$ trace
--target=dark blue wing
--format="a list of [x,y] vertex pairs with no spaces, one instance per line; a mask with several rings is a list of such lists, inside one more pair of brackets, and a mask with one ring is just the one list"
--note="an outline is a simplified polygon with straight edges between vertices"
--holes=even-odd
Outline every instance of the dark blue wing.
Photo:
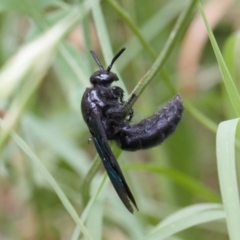
[[120,168],[108,143],[108,140],[99,115],[95,113],[93,113],[92,117],[89,123],[89,126],[95,146],[100,157],[106,170],[111,181],[117,193],[124,204],[128,210],[132,213],[133,213],[133,209],[131,203],[132,202],[136,208],[137,209],[138,209],[137,205],[133,196],[126,182],[122,172]]

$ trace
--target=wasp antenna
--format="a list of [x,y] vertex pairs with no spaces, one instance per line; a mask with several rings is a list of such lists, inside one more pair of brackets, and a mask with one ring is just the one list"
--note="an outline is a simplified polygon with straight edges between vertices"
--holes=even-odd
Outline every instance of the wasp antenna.
[[107,71],[109,72],[111,69],[114,63],[117,59],[126,49],[127,48],[122,48],[114,57],[112,60],[111,64],[108,66]]
[[94,51],[90,51],[95,61],[99,67],[100,70],[104,70],[104,68],[101,64],[99,60]]

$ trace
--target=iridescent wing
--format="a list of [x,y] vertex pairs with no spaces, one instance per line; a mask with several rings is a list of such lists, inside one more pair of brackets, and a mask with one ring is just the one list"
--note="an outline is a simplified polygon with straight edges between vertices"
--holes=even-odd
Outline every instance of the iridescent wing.
[[88,126],[92,135],[93,140],[98,153],[101,159],[109,177],[117,193],[124,204],[128,210],[132,213],[133,213],[133,209],[131,203],[138,209],[137,205],[133,196],[126,182],[122,172],[116,159],[109,145],[107,137],[100,118],[98,113],[93,112],[92,115],[91,119],[88,124]]

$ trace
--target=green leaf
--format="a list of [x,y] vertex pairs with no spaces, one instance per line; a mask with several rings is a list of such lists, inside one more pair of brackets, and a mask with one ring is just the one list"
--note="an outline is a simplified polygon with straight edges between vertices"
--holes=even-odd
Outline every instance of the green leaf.
[[150,171],[151,173],[155,173],[167,176],[177,184],[197,194],[201,195],[201,197],[205,198],[211,201],[218,202],[220,201],[218,195],[213,192],[206,187],[202,184],[185,174],[181,172],[174,169],[161,168],[161,167],[155,165],[145,164],[129,164],[123,168],[130,169],[140,169],[146,171]]
[[240,116],[240,97],[236,87],[228,69],[222,55],[215,38],[208,22],[201,4],[199,0],[198,3],[198,8],[201,14],[205,24],[214,52],[217,59],[218,63],[224,83],[228,93],[228,96],[237,115],[238,116]]
[[238,187],[237,178],[236,168],[235,151],[235,137],[237,126],[239,119],[235,119],[231,120],[225,121],[219,125],[217,133],[217,161],[220,186],[223,201],[223,205],[226,213],[226,217],[229,234],[231,240],[238,240],[240,235],[240,204]]
[[240,32],[235,32],[237,33],[232,34],[227,40],[224,46],[224,49],[223,54],[226,64],[233,79],[236,83],[237,85],[237,77],[240,76],[239,66],[240,64],[239,56],[240,54]]
[[[90,240],[92,239],[89,233],[83,223],[79,218],[77,213],[68,199],[53,177],[44,166],[41,161],[30,148],[24,140],[19,137],[14,131],[10,131],[10,134],[13,139],[16,143],[30,159],[34,164],[36,168],[40,171],[52,187],[58,196],[64,206],[72,218],[76,223],[78,226],[82,231],[86,238],[86,239]],[[6,123],[1,120],[0,123],[1,129]]]
[[223,210],[220,209],[222,205],[210,204],[204,204],[198,205],[189,206],[176,212],[168,217],[161,223],[146,237],[142,240],[159,240],[164,239],[191,227],[194,226],[212,221],[221,219],[225,218],[225,214]]

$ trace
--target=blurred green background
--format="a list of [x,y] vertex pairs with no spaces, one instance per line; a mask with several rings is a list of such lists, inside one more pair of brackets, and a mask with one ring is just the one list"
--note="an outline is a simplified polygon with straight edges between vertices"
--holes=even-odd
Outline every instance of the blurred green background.
[[[22,239],[39,239],[53,240],[62,239],[112,239],[116,240],[137,239],[213,239],[224,240],[229,238],[225,220],[211,221],[199,221],[200,225],[179,229],[174,236],[164,236],[147,237],[155,226],[168,216],[194,204],[219,204],[221,200],[216,162],[216,145],[215,141],[217,126],[221,121],[237,117],[224,85],[217,61],[204,24],[197,8],[197,1],[162,0],[156,1],[106,0],[102,1],[52,0],[0,0],[0,115],[2,119],[0,133],[0,240]],[[185,108],[184,116],[175,133],[161,145],[149,150],[130,153],[123,151],[118,159],[140,210],[132,215],[125,209],[108,180],[103,179],[104,170],[99,159],[95,159],[96,151],[92,142],[88,144],[89,132],[81,116],[80,103],[83,92],[90,85],[89,76],[98,69],[89,51],[94,49],[104,66],[108,65],[116,52],[123,47],[128,48],[117,61],[112,70],[118,73],[121,79],[117,84],[126,90],[125,99],[152,66],[156,58],[162,58],[160,69],[145,89],[134,106],[134,123],[161,109],[177,92],[181,95]],[[226,0],[201,1],[219,47],[236,87],[239,87],[239,25],[240,13],[239,2]],[[79,234],[73,215],[80,215],[85,212],[82,218],[92,238]],[[64,197],[59,197],[59,193],[50,181],[53,177],[62,190]],[[94,201],[89,212],[86,207],[90,198]],[[16,140],[13,129],[21,139]],[[68,203],[73,207],[73,213],[69,210]],[[120,155],[119,150],[115,148],[115,154]],[[25,146],[19,144],[23,139]]]

